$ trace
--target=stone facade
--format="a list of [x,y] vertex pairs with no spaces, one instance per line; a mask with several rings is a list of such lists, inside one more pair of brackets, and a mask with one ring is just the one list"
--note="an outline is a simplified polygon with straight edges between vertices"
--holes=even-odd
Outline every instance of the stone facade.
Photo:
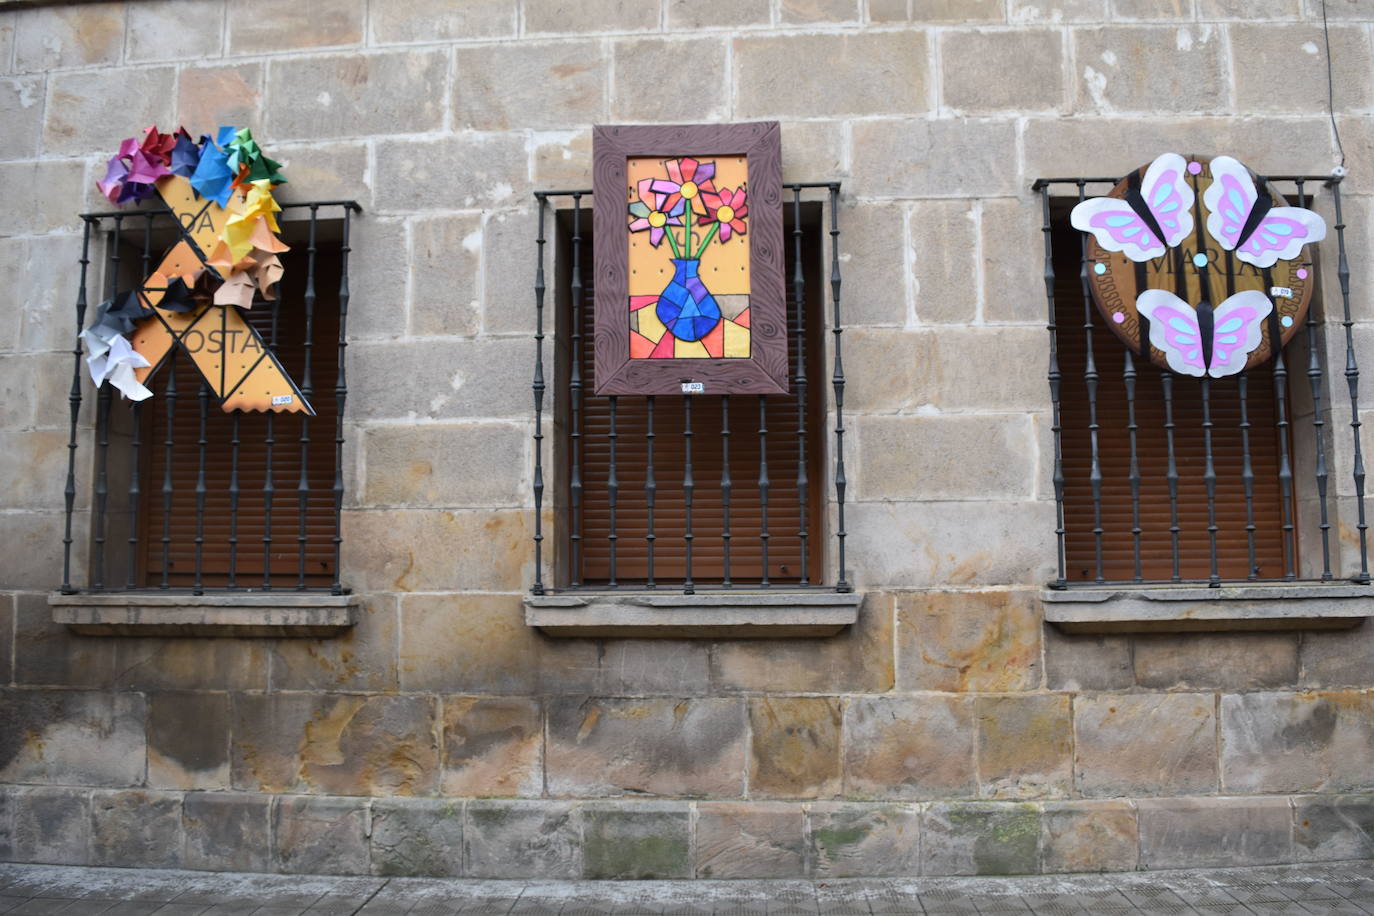
[[[1326,120],[1320,6],[1315,0],[1132,2],[1113,0],[388,1],[150,0],[0,8],[0,321],[0,859],[13,861],[329,873],[534,878],[818,877],[1034,873],[1309,861],[1374,856],[1374,624],[1328,632],[1069,635],[1044,622],[1039,591],[1055,562],[1039,204],[1029,185],[1038,175],[1121,174],[1166,149],[1235,154],[1269,173],[1327,174],[1336,154]],[[534,189],[589,186],[591,123],[780,119],[787,180],[842,180],[851,576],[865,596],[858,623],[836,637],[789,639],[553,639],[525,625],[521,598],[533,579],[530,396]],[[288,174],[286,200],[355,197],[367,211],[354,222],[343,577],[359,599],[359,622],[344,636],[311,639],[76,635],[53,621],[45,599],[61,577],[65,427],[80,211],[108,209],[93,185],[115,143],[149,123],[249,124]],[[1346,186],[1357,337],[1369,366],[1374,85],[1369,67],[1374,3],[1329,0],[1338,120],[1352,177]],[[1332,409],[1342,545],[1352,544],[1347,407]],[[77,542],[86,536],[90,467],[81,466]]]

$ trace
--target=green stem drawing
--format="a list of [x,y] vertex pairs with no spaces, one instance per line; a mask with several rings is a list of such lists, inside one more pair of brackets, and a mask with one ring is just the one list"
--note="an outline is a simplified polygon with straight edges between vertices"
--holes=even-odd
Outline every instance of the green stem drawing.
[[676,259],[681,259],[682,256],[674,235],[671,230],[671,227],[665,227],[665,233],[670,244],[670,246]]
[[695,255],[695,259],[700,259],[711,242],[714,238],[720,225],[718,221],[712,224],[701,245]]

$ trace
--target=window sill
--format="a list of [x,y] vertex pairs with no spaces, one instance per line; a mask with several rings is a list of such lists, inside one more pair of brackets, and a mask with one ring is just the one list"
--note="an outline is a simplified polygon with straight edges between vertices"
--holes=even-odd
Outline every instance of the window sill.
[[1042,591],[1046,621],[1069,633],[1180,632],[1239,630],[1337,629],[1354,627],[1374,614],[1374,587],[1344,583],[1283,583],[1260,585],[1238,585],[1210,588],[1203,586],[1113,586]]
[[357,599],[351,595],[248,593],[202,595],[130,592],[113,594],[50,594],[48,600],[54,621],[85,635],[239,637],[320,637],[338,635],[357,622]]
[[790,638],[834,636],[856,621],[863,595],[854,593],[816,592],[750,592],[689,595],[651,594],[646,592],[527,596],[524,601],[526,623],[550,636],[569,637],[726,638]]

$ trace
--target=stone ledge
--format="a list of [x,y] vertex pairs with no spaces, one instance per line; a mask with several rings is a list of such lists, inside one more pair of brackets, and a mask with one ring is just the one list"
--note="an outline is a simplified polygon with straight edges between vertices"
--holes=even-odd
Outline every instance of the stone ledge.
[[702,594],[697,595],[636,593],[527,596],[524,601],[526,623],[550,636],[593,637],[711,638],[780,638],[833,636],[856,621],[863,594],[835,592],[810,592]]
[[322,637],[340,634],[357,622],[357,599],[352,595],[249,593],[195,595],[172,593],[130,592],[105,594],[50,594],[48,600],[54,621],[84,635],[151,636],[260,637]]
[[1045,619],[1063,631],[1076,633],[1183,632],[1238,630],[1337,629],[1356,627],[1374,614],[1374,587],[1344,583],[1271,584],[1210,588],[1197,585],[1052,589],[1042,591]]

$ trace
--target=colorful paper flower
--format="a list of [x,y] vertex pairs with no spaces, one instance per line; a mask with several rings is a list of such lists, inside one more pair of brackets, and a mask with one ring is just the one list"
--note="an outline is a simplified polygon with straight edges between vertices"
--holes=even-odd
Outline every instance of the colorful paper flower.
[[634,232],[649,231],[649,242],[654,247],[658,247],[662,242],[666,233],[665,226],[681,226],[685,205],[680,199],[676,208],[669,211],[665,205],[669,195],[657,193],[652,190],[653,179],[643,179],[638,184],[639,199],[629,204],[629,213],[634,218],[629,224],[629,231]]
[[680,203],[685,200],[690,205],[702,193],[716,193],[712,183],[715,173],[715,162],[703,164],[692,158],[684,158],[677,160],[670,160],[664,163],[670,179],[654,179],[651,184],[652,191],[666,196],[665,207],[668,212],[675,211]]
[[733,233],[742,235],[746,233],[746,218],[748,212],[745,189],[741,187],[736,191],[724,187],[718,192],[703,192],[701,196],[707,210],[707,215],[699,217],[698,225],[718,224],[721,242],[728,241]]

